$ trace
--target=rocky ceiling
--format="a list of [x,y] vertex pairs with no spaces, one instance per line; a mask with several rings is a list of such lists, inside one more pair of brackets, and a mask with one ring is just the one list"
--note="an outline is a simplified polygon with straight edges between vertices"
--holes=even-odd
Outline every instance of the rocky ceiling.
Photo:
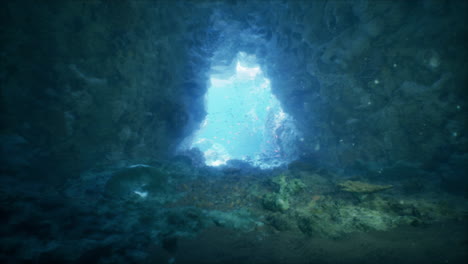
[[65,178],[93,166],[140,163],[169,158],[179,143],[196,129],[205,116],[203,103],[210,67],[229,65],[239,50],[255,55],[271,81],[273,90],[287,112],[293,116],[304,136],[299,148],[303,159],[340,170],[364,169],[376,173],[400,173],[399,168],[419,167],[428,170],[440,169],[442,164],[453,166],[462,175],[467,162],[466,86],[467,80],[467,21],[468,5],[462,1],[449,5],[447,1],[138,1],[112,1],[12,1],[3,4],[0,14],[1,28],[0,55],[2,171],[27,178],[33,170],[36,176]]

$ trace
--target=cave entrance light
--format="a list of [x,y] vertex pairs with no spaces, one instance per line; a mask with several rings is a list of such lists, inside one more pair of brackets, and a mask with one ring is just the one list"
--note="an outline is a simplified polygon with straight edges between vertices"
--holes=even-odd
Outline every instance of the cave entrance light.
[[200,149],[204,153],[206,164],[210,166],[217,166],[225,164],[229,160],[233,159],[247,161],[259,167],[272,167],[272,160],[276,164],[281,163],[282,153],[279,143],[279,137],[277,133],[287,116],[283,111],[279,102],[271,92],[270,81],[264,74],[253,56],[240,52],[237,57],[235,63],[226,74],[213,73],[210,77],[210,84],[206,96],[206,107],[207,115],[193,141],[191,147]]

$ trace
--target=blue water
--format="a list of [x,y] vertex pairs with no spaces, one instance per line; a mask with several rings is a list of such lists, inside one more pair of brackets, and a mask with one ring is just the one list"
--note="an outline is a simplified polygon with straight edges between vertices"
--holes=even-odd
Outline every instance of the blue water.
[[468,263],[468,51],[468,1],[430,0],[385,1],[381,0],[190,0],[134,1],[21,0],[1,2],[0,21],[0,264],[94,264],[200,264],[354,264]]
[[206,107],[207,115],[191,146],[196,147],[204,152],[207,165],[215,166],[225,164],[227,160],[236,159],[251,161],[258,158],[262,154],[268,156],[279,155],[279,147],[276,142],[275,125],[280,126],[286,115],[283,111],[279,102],[272,93],[269,79],[263,73],[259,65],[245,65],[241,58],[246,54],[241,53],[236,60],[234,74],[224,79],[219,79],[211,76],[210,86],[206,95]]

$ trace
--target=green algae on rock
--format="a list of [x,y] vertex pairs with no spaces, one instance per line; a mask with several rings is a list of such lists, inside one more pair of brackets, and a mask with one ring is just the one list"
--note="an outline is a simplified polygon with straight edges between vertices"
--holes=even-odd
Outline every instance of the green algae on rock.
[[289,209],[291,196],[295,195],[307,186],[299,179],[293,179],[287,180],[285,174],[279,174],[279,175],[271,179],[271,181],[275,186],[277,191],[275,192],[268,193],[263,196],[262,202],[265,209],[272,211],[283,212]]
[[340,190],[353,193],[373,193],[393,188],[393,185],[379,185],[371,184],[359,181],[353,181],[349,180],[344,182],[336,184],[342,189]]

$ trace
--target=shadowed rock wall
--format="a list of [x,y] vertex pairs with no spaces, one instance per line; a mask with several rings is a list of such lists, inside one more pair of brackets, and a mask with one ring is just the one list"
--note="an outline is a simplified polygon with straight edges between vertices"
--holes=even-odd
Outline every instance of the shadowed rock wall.
[[232,1],[224,5],[218,5],[212,15],[212,26],[223,33],[213,57],[214,64],[229,63],[234,55],[240,50],[255,54],[272,82],[272,89],[282,103],[285,110],[295,118],[305,140],[298,142],[306,159],[336,169],[366,170],[371,173],[412,174],[415,167],[432,171],[444,164],[451,164],[459,177],[466,173],[467,156],[466,117],[467,52],[464,46],[468,35],[467,20],[463,13],[468,10],[467,4],[459,2],[433,1],[272,1],[267,4],[262,1]]
[[272,88],[288,113],[294,117],[305,138],[300,143],[303,156],[327,166],[339,169],[366,169],[376,173],[397,168],[421,167],[430,170],[451,164],[466,173],[466,149],[467,51],[463,44],[467,42],[467,4],[460,1],[142,1],[55,1],[44,3],[22,1],[7,3],[1,11],[1,48],[1,108],[3,169],[10,173],[19,173],[24,168],[56,169],[70,173],[96,164],[142,162],[169,157],[183,138],[190,135],[204,117],[203,100],[210,66],[229,65],[238,51],[255,54],[272,82]]
[[[285,9],[278,9],[277,22],[269,29],[275,33],[267,47],[274,47],[275,52],[266,56],[268,70],[274,89],[286,108],[297,120],[305,135],[304,153],[315,157],[334,168],[356,168],[362,166],[377,172],[396,167],[420,167],[431,170],[444,163],[454,162],[460,164],[467,160],[466,115],[467,85],[467,51],[464,45],[468,37],[467,18],[462,14],[468,10],[467,3],[443,1],[290,1]],[[466,171],[466,166],[457,167]]]
[[[187,52],[196,49],[195,35],[203,34],[206,12],[203,7],[188,3],[180,3],[169,1],[44,1],[10,1],[1,8],[1,79],[2,169],[10,173],[18,173],[30,167],[36,174],[41,168],[50,175],[55,170],[71,174],[96,163],[137,162],[166,158],[175,146],[204,116],[202,100],[198,100],[204,92],[204,76],[197,71],[202,63]],[[193,21],[194,11],[199,19]],[[16,157],[7,157],[13,152]]]

